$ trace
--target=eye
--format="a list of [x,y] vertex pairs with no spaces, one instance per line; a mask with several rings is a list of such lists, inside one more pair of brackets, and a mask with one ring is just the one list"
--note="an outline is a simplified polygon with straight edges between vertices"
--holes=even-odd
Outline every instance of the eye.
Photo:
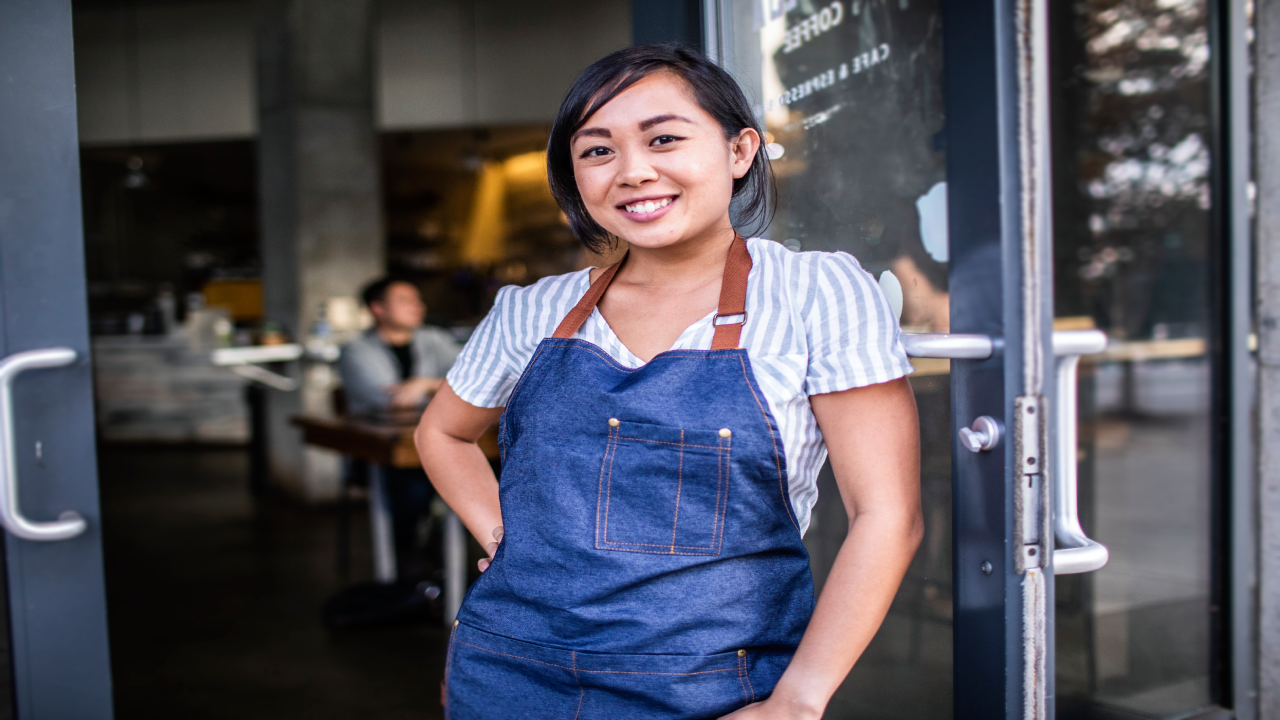
[[651,146],[658,146],[670,144],[683,139],[682,137],[671,135],[661,135],[654,138],[651,142]]
[[603,157],[612,152],[611,150],[602,146],[596,146],[588,149],[578,156],[582,159],[599,157]]

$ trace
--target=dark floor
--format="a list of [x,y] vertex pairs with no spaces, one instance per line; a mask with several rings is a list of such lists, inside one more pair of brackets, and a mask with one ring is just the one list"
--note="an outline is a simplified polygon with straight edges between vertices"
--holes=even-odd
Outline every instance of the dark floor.
[[[128,448],[105,446],[99,451],[116,718],[251,719],[440,718],[439,691],[447,632],[431,623],[341,634],[326,631],[318,621],[321,602],[341,587],[335,568],[335,509],[300,506],[283,500],[254,502],[247,492],[248,455],[238,450]],[[367,525],[362,506],[356,506],[353,533],[353,580],[370,578]]]

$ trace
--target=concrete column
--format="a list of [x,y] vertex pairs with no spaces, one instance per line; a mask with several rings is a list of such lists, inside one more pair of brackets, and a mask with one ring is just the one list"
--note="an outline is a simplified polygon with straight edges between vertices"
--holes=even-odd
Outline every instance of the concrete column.
[[1255,98],[1254,130],[1256,141],[1255,175],[1257,187],[1257,307],[1259,392],[1258,404],[1259,438],[1259,609],[1259,717],[1265,720],[1280,720],[1280,124],[1275,120],[1280,117],[1280,0],[1258,0],[1255,10]]
[[[362,284],[384,272],[385,265],[377,150],[373,119],[372,41],[376,16],[372,0],[259,0],[257,37],[259,152],[259,178],[265,318],[280,323],[291,338],[305,339],[322,304],[330,298],[355,296]],[[268,407],[269,459],[273,476],[284,488],[312,501],[334,496],[337,485],[337,460],[333,455],[303,449],[298,432],[289,425],[289,417],[301,411],[326,411],[329,401],[329,383],[324,367],[308,370],[302,393],[270,392]]]

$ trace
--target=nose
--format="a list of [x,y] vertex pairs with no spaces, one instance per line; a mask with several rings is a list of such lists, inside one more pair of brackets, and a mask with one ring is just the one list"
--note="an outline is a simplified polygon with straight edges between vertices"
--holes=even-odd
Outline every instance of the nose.
[[617,178],[618,184],[629,187],[637,187],[647,182],[659,180],[659,174],[647,160],[643,152],[620,152],[621,165]]

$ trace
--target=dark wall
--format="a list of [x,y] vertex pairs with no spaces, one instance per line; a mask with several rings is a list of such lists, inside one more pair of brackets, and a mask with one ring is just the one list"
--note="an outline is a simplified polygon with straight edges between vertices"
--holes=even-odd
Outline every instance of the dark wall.
[[703,21],[701,0],[633,0],[632,5],[633,29],[633,41],[636,45],[660,42],[678,41],[700,49],[703,49]]

